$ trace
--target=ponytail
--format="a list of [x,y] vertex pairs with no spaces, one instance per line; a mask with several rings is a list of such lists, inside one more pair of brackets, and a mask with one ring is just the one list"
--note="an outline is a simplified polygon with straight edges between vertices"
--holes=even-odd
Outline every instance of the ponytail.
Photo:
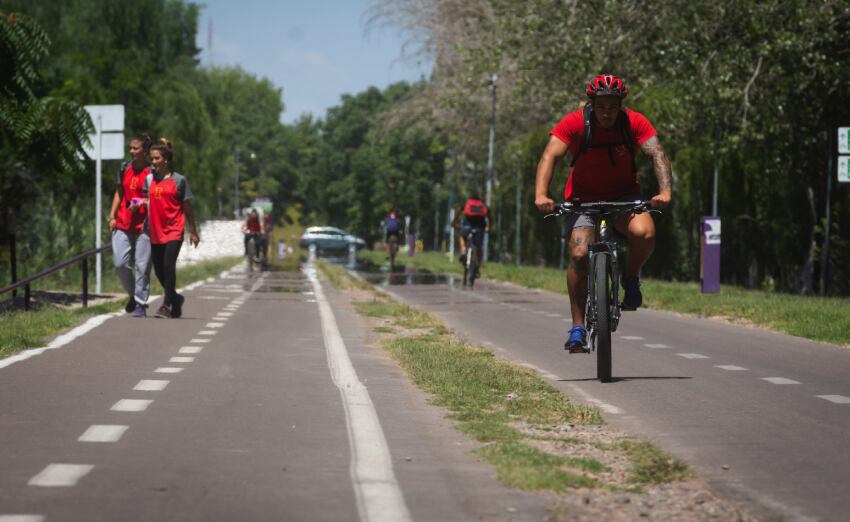
[[166,138],[160,138],[159,143],[155,144],[150,147],[150,150],[155,150],[159,151],[162,156],[170,163],[173,157],[173,146],[171,142]]
[[147,153],[149,152],[152,145],[152,140],[150,136],[146,134],[137,134],[132,137],[130,141],[138,141],[142,146],[143,150]]

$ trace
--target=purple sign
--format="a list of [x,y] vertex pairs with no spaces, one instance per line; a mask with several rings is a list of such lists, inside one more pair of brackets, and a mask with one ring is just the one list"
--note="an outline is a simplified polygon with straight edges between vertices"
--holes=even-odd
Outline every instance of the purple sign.
[[700,258],[700,269],[701,291],[704,293],[716,293],[720,291],[720,256],[721,234],[721,221],[719,216],[706,216],[701,219]]

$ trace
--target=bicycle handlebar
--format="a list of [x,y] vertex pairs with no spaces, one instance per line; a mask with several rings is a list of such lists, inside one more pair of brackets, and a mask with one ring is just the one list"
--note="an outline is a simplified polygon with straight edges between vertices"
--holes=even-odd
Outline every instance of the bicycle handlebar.
[[595,214],[632,212],[636,213],[651,212],[656,212],[660,213],[660,211],[650,207],[650,202],[643,200],[636,200],[632,201],[603,201],[586,203],[580,202],[563,202],[555,205],[555,211],[544,218],[557,217],[566,214]]

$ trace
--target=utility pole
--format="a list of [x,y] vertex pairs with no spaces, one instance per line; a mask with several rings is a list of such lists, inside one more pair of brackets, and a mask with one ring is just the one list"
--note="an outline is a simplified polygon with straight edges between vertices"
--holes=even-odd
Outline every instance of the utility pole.
[[240,204],[239,201],[239,179],[240,161],[239,148],[237,145],[235,148],[235,180],[234,184],[235,198],[235,207],[234,211],[236,219],[239,219]]
[[712,208],[712,216],[719,216],[718,211],[718,200],[719,182],[718,161],[717,157],[721,133],[719,127],[716,127],[713,167],[713,185]]
[[440,229],[439,225],[440,211],[440,194],[441,184],[438,182],[435,187],[435,193],[437,196],[437,204],[435,205],[434,218],[435,221],[434,226],[434,251],[439,253],[440,249]]
[[[486,184],[486,191],[485,202],[488,208],[492,208],[492,191],[494,176],[494,150],[495,128],[496,106],[496,82],[498,78],[496,74],[492,74],[488,82],[491,88],[491,111],[489,129],[488,160]],[[489,233],[485,232],[484,241],[483,260],[486,262],[489,258]],[[492,216],[489,217],[490,223],[492,223]]]
[[827,132],[828,152],[827,175],[827,182],[825,210],[825,222],[824,237],[821,260],[821,278],[820,291],[821,295],[828,295],[829,273],[829,257],[830,245],[831,213],[832,173],[833,157],[833,138],[831,128]]
[[515,264],[520,266],[521,238],[521,212],[522,190],[522,168],[517,168],[517,177],[515,213]]

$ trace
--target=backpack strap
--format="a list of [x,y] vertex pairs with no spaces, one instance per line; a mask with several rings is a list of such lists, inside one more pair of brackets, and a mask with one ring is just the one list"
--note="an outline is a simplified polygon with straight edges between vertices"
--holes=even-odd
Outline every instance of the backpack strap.
[[573,167],[577,161],[587,150],[589,145],[592,141],[593,115],[592,103],[586,103],[583,109],[583,121],[584,123],[582,139],[577,153],[573,159],[570,166]]

